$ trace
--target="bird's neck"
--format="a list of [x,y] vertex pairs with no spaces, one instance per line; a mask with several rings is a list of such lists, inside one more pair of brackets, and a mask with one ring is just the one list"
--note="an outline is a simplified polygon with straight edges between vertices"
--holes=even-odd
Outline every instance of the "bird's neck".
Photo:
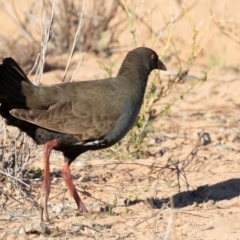
[[129,64],[128,62],[128,66],[126,66],[123,64],[119,70],[117,77],[122,80],[127,81],[128,86],[133,86],[131,87],[137,90],[142,91],[144,93],[146,86],[148,77],[150,73],[145,69],[140,66],[136,66],[135,64]]

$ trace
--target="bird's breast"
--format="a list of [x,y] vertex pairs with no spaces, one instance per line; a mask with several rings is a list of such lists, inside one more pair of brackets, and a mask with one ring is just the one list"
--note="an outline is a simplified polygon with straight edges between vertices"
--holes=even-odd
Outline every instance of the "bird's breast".
[[129,99],[124,102],[121,114],[119,118],[111,131],[106,135],[104,139],[108,142],[109,145],[112,145],[116,143],[122,139],[130,130],[133,126],[136,120],[140,110],[142,103],[142,99],[141,97],[138,101],[134,101]]

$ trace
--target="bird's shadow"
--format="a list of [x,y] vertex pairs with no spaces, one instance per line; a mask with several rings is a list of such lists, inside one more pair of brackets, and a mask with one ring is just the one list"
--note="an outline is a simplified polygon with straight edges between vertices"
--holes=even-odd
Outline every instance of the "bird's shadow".
[[[204,185],[200,186],[196,189],[191,191],[186,191],[178,193],[172,196],[171,197],[175,208],[181,208],[194,204],[194,203],[199,204],[206,202],[209,200],[213,200],[216,204],[218,201],[225,200],[229,200],[239,196],[240,194],[240,178],[234,178],[216,184],[210,185]],[[166,199],[153,199],[153,201],[154,205],[158,208],[162,207],[162,205],[167,203],[169,202],[169,198],[164,198]]]

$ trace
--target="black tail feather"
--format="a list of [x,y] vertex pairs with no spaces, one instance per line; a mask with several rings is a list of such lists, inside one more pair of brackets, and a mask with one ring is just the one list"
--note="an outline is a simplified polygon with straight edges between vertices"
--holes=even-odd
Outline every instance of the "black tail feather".
[[5,58],[0,66],[0,104],[1,102],[0,111],[0,115],[5,118],[8,125],[16,126],[22,131],[26,132],[30,136],[34,139],[36,129],[36,125],[20,120],[12,116],[9,111],[14,108],[28,109],[26,103],[26,99],[22,91],[22,83],[25,82],[32,84],[27,77],[23,71],[15,61],[11,58]]
[[31,82],[28,80],[28,78],[21,68],[19,66],[13,59],[9,57],[10,58],[5,58],[3,59],[3,63],[4,65],[8,65],[9,66],[17,72],[23,77],[24,77],[25,81]]
[[3,105],[3,103],[7,103],[10,107],[11,108],[15,107],[18,108],[26,108],[26,99],[22,92],[22,81],[27,82],[30,84],[32,84],[27,77],[23,71],[15,61],[11,58],[5,58],[0,66],[0,101]]

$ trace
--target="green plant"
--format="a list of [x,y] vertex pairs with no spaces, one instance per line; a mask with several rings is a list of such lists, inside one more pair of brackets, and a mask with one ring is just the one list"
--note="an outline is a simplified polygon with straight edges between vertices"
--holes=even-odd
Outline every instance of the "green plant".
[[109,78],[113,77],[112,74],[114,66],[115,68],[115,63],[112,61],[110,66],[108,66],[102,61],[98,61],[99,67],[106,72],[106,77]]
[[[132,130],[127,135],[123,140],[112,147],[103,151],[110,157],[121,159],[141,158],[144,154],[146,143],[146,138],[148,134],[155,131],[152,124],[155,118],[159,115],[154,113],[153,107],[154,103],[170,93],[173,87],[180,82],[187,76],[189,71],[195,60],[200,54],[208,41],[207,36],[209,25],[208,25],[203,29],[201,29],[202,23],[196,26],[189,15],[188,9],[184,8],[182,10],[182,17],[186,18],[189,24],[192,34],[191,48],[185,61],[180,55],[180,52],[174,32],[177,23],[175,20],[169,23],[165,18],[166,25],[166,29],[168,33],[166,38],[162,40],[164,43],[163,53],[161,58],[167,60],[170,51],[176,57],[178,64],[178,73],[168,80],[168,82],[163,83],[161,75],[155,73],[151,75],[145,95],[143,104],[139,115]],[[140,41],[137,39],[136,28],[138,16],[136,16],[135,2],[133,1],[127,2],[122,0],[122,3],[128,17],[130,29],[130,33],[133,39],[133,46],[135,47]],[[177,96],[176,99],[166,105],[159,114],[166,115],[171,111],[171,107],[179,100],[183,100],[185,95],[186,95],[195,88],[198,83],[206,81],[208,73],[218,62],[214,61],[207,70],[203,73],[201,77],[195,79],[187,90]],[[148,27],[152,42],[153,45],[156,45],[158,40],[158,34],[152,30],[151,12],[147,12],[148,22]],[[112,72],[112,66],[108,67],[102,63],[100,67],[111,77]],[[173,15],[170,19],[176,19]]]
[[114,210],[116,209],[117,205],[117,198],[115,195],[115,197],[112,204],[108,202],[106,205],[106,208],[105,206],[104,211],[107,215],[112,216],[114,215]]

